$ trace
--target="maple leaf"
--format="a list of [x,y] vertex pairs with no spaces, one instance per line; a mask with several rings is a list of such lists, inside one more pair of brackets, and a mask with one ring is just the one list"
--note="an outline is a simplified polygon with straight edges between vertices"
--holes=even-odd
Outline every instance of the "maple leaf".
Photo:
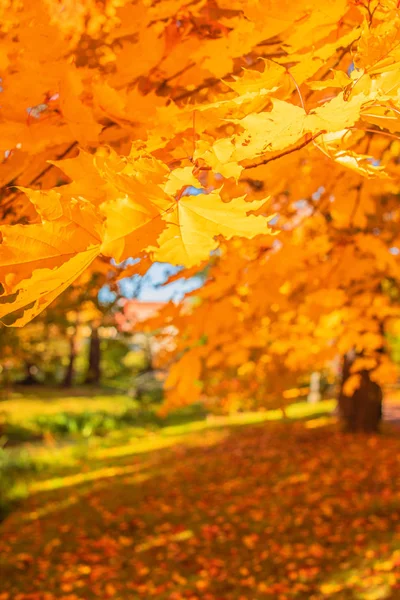
[[107,203],[102,207],[102,212],[105,217],[105,226],[104,241],[101,249],[104,254],[113,257],[119,262],[131,257],[136,257],[151,241],[155,242],[159,234],[163,231],[165,224],[162,220],[160,210],[149,202],[143,203],[135,201],[128,197],[113,200]]
[[311,81],[307,83],[308,87],[313,90],[323,90],[327,88],[333,88],[337,87],[343,89],[352,84],[352,79],[345,72],[341,71],[333,71],[333,77],[326,79],[322,81]]
[[242,95],[251,92],[257,92],[264,91],[269,92],[276,91],[279,87],[283,85],[286,79],[286,71],[284,67],[276,63],[266,59],[264,59],[264,68],[263,72],[248,69],[244,69],[241,77],[235,76],[233,82],[229,81],[226,81],[226,85],[233,89],[237,94]]
[[229,202],[223,202],[220,195],[220,190],[215,190],[207,194],[191,195],[183,196],[163,219],[169,224],[158,240],[158,248],[150,248],[155,260],[164,260],[176,265],[183,265],[190,267],[203,261],[219,245],[214,236],[221,235],[228,239],[234,236],[242,236],[250,238],[260,234],[266,234],[272,232],[268,225],[268,219],[262,216],[248,215],[248,213],[255,211],[265,204],[266,199],[250,202],[245,202],[245,196],[233,199]]
[[87,268],[100,252],[102,221],[94,211],[91,204],[82,200],[72,199],[66,203],[56,191],[45,192],[25,190],[42,219],[41,223],[29,225],[0,226],[1,239],[0,278],[2,282],[2,294],[0,298],[0,317],[7,324],[22,326],[40,312]]
[[340,151],[333,155],[334,160],[344,166],[353,170],[366,177],[377,178],[375,177],[383,178],[387,178],[388,174],[383,166],[373,164],[374,158],[366,155],[358,155],[357,153],[350,151]]

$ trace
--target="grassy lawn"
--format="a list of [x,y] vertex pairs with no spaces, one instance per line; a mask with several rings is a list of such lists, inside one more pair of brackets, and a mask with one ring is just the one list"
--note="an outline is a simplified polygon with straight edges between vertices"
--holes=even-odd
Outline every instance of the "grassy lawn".
[[[126,396],[101,390],[79,389],[72,394],[65,391],[34,388],[15,392],[10,398],[0,404],[1,441],[3,446],[0,450],[0,519],[14,508],[15,502],[26,497],[34,491],[63,487],[67,481],[88,481],[108,477],[107,473],[115,471],[104,471],[104,462],[147,453],[181,443],[192,444],[203,439],[203,432],[279,420],[283,418],[282,410],[243,413],[224,417],[207,416],[200,406],[186,407],[163,418],[158,416],[155,407],[141,408],[136,401]],[[319,418],[329,418],[335,402],[328,400],[313,406],[303,402],[287,407],[286,416],[287,420],[313,418],[317,424]]]
[[69,472],[53,465],[52,477],[31,480],[29,497],[3,522],[0,547],[2,582],[0,600],[90,600],[95,598],[180,600],[317,599],[323,598],[379,600],[400,598],[400,441],[393,435],[369,438],[344,436],[326,422],[326,415],[308,421],[306,405],[290,409],[303,419],[283,423],[274,417],[252,425],[253,415],[218,422],[208,421],[208,426],[196,431],[193,424],[117,444],[92,444],[83,458],[75,454]]
[[[71,393],[71,390],[53,389],[39,386],[31,388],[20,388],[12,392],[7,400],[0,401],[0,415],[6,420],[20,426],[35,422],[40,417],[53,417],[60,414],[70,414],[79,415],[91,412],[103,412],[110,415],[120,415],[128,410],[139,407],[137,401],[127,395],[100,389],[78,388]],[[289,406],[286,410],[288,418],[305,418],[313,414],[332,411],[336,403],[332,400],[326,400],[312,406],[306,402],[297,402]],[[281,409],[241,413],[227,417],[228,421],[242,420],[246,423],[250,421],[277,420],[283,418]],[[188,414],[190,422],[201,413],[196,414],[196,407],[187,407],[178,412],[175,416],[176,421]],[[171,422],[171,415],[166,422]]]
[[80,413],[91,410],[104,411],[111,414],[121,413],[132,405],[133,401],[126,395],[100,389],[84,387],[71,390],[65,389],[49,388],[42,386],[17,388],[11,392],[10,397],[0,403],[0,412],[9,417],[16,423],[22,424],[44,415],[53,415],[59,413]]
[[326,400],[312,406],[306,402],[297,402],[287,407],[284,415],[281,409],[241,413],[225,416],[208,415],[201,405],[186,406],[162,418],[157,411],[157,405],[142,404],[126,395],[99,390],[79,389],[73,393],[56,389],[33,388],[20,391],[14,391],[10,398],[0,403],[0,444],[7,449],[24,444],[31,454],[40,450],[41,442],[47,442],[58,446],[72,443],[81,445],[90,440],[93,445],[99,442],[113,445],[133,439],[135,444],[139,438],[146,437],[156,432],[163,436],[173,436],[206,429],[272,421],[316,418],[321,415],[327,415],[333,411],[335,404],[334,400]]

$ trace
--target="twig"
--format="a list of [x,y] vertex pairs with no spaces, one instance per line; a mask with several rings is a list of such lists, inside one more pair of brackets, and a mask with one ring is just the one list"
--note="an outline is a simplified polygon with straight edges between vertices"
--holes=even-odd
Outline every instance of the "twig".
[[[53,164],[49,164],[32,180],[31,180],[29,185],[33,185],[39,181],[45,174],[51,170],[54,166]],[[61,160],[66,157],[73,148],[77,146],[78,142],[74,141],[75,142],[71,143],[63,153],[57,157],[57,160]]]

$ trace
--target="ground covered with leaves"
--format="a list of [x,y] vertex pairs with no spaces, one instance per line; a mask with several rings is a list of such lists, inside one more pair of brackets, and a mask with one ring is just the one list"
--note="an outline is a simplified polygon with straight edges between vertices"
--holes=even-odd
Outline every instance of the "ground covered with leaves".
[[173,446],[138,455],[118,456],[110,450],[102,455],[103,464],[88,479],[70,476],[56,489],[43,485],[3,522],[0,546],[1,600],[90,600],[94,598],[136,599],[157,597],[162,600],[228,600],[348,598],[373,600],[400,598],[400,440],[395,430],[382,437],[347,437],[320,420],[289,423],[266,423],[235,429],[224,427],[198,433]]

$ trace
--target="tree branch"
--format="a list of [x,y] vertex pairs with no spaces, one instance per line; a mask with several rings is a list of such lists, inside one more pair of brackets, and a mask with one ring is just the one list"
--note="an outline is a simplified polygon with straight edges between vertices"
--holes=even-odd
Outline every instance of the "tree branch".
[[[39,181],[45,174],[51,170],[54,166],[53,164],[49,164],[32,180],[31,180],[29,185],[33,185]],[[66,150],[57,157],[57,160],[61,160],[66,157],[73,148],[77,146],[78,142],[74,140],[66,149]]]
[[264,159],[258,163],[255,163],[245,166],[244,169],[249,169],[264,165],[268,163],[278,159],[282,157],[297,151],[305,147],[309,144],[313,142],[316,138],[325,133],[324,131],[320,131],[309,138],[297,146],[284,151],[281,153],[272,157]]

